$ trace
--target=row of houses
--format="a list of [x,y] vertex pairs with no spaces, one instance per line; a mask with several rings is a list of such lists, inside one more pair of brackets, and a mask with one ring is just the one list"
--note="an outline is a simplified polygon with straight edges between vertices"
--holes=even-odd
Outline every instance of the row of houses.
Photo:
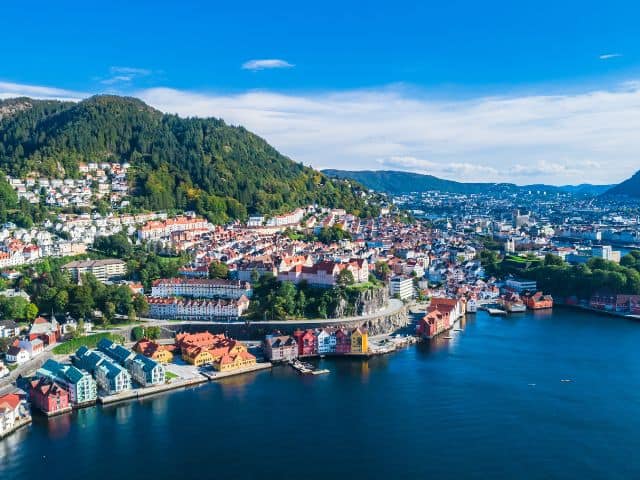
[[297,330],[292,336],[284,335],[268,335],[263,342],[263,347],[266,357],[271,361],[286,361],[301,357],[320,355],[332,355],[365,354],[369,353],[368,338],[368,332],[363,328],[359,327],[351,330],[338,327],[328,327],[319,329]]
[[152,285],[151,297],[172,297],[209,298],[239,299],[243,296],[249,298],[252,296],[252,287],[249,282],[223,279],[193,278],[171,278],[155,280]]
[[166,380],[166,372],[163,364],[139,353],[134,352],[104,337],[97,345],[97,350],[92,350],[84,346],[76,351],[73,360],[77,367],[94,375],[98,388],[110,396],[132,388],[132,380],[145,387],[163,384]]
[[250,301],[245,295],[236,300],[214,299],[186,299],[174,297],[157,297],[149,296],[147,300],[149,307],[149,314],[152,318],[167,319],[202,320],[225,319],[233,319],[242,315],[249,307]]

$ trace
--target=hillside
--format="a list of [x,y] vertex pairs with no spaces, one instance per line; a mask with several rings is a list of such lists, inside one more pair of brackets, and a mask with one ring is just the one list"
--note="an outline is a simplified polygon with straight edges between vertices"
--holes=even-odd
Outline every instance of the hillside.
[[443,179],[430,175],[399,171],[351,171],[326,169],[322,172],[331,177],[352,179],[372,190],[394,194],[422,191],[438,191],[448,193],[472,193],[507,192],[511,191],[515,193],[521,190],[544,190],[550,192],[564,192],[579,195],[598,195],[609,189],[610,185],[592,185],[588,184],[560,186],[540,185],[542,184],[518,186],[512,183],[464,183]]
[[142,208],[194,210],[208,215],[212,221],[221,222],[256,212],[269,214],[316,202],[329,207],[342,207],[357,214],[369,214],[371,208],[364,203],[361,186],[328,177],[282,155],[261,138],[241,127],[229,126],[223,120],[214,118],[185,118],[164,114],[133,98],[110,96],[96,96],[77,103],[36,100],[25,98],[0,101],[0,169],[14,176],[24,176],[31,172],[50,177],[79,176],[79,162],[106,161],[131,163],[130,178],[135,205]]
[[633,176],[608,190],[605,193],[605,195],[622,195],[636,198],[640,198],[640,170],[633,175]]

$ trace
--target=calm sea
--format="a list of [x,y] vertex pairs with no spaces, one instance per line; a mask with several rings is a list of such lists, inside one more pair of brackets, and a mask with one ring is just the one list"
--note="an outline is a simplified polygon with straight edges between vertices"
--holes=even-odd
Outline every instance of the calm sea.
[[322,360],[322,365],[332,370],[329,375],[312,378],[299,376],[287,366],[152,398],[105,408],[96,407],[50,420],[38,419],[31,427],[0,442],[0,480],[47,478],[82,479],[305,479],[351,478],[356,479],[445,478],[511,479],[640,478],[640,323],[557,308],[553,313],[524,314],[498,319],[480,313],[467,321],[463,332],[454,332],[452,340],[439,339],[370,361]]

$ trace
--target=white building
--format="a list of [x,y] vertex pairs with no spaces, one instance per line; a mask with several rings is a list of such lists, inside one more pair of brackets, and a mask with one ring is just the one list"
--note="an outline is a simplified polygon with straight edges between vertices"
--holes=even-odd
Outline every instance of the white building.
[[395,276],[390,279],[389,287],[391,296],[396,296],[401,299],[406,299],[414,297],[414,291],[413,282],[412,278],[403,276]]

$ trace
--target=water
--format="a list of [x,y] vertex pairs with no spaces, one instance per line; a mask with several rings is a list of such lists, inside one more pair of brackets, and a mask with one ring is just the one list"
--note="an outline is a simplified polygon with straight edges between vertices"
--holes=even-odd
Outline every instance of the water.
[[454,340],[437,340],[365,362],[343,359],[323,359],[322,365],[332,370],[328,376],[300,377],[290,367],[283,367],[131,403],[104,408],[96,407],[47,421],[39,418],[31,427],[0,442],[0,479],[16,480],[48,477],[69,479],[112,479],[226,478],[241,479],[302,478],[306,480],[336,478],[476,478],[481,479],[640,478],[640,462],[635,455],[640,446],[640,326],[637,322],[556,308],[555,313],[530,313],[504,318],[489,317],[483,312],[467,321],[464,332],[453,332]]

